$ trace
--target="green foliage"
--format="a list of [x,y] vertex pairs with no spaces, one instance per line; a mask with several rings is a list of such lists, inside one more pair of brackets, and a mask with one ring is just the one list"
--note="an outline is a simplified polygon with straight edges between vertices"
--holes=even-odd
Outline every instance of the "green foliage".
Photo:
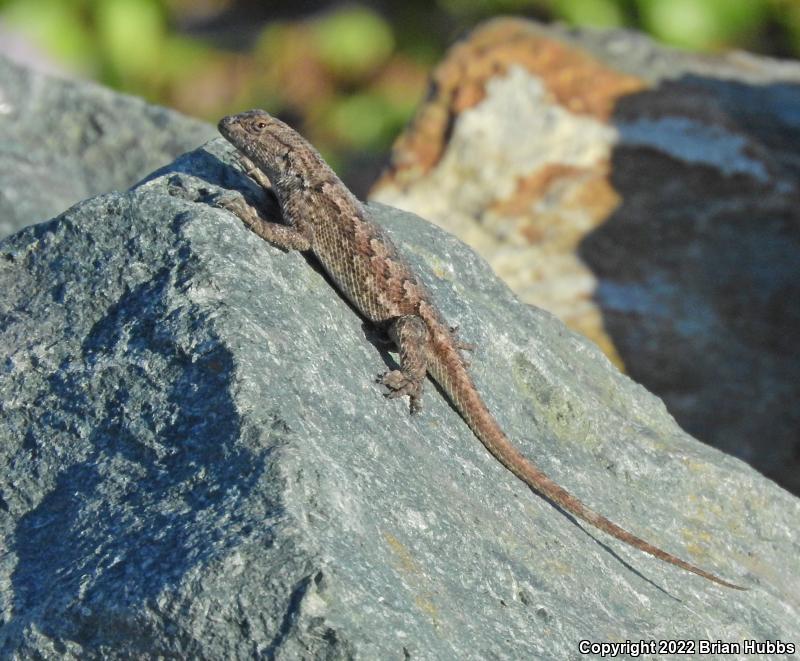
[[398,113],[396,108],[384,97],[374,92],[349,95],[335,102],[327,113],[331,128],[343,142],[356,148],[367,149],[379,144],[388,145],[406,118],[406,113]]
[[90,27],[86,25],[82,18],[82,12],[85,8],[86,2],[57,0],[39,0],[35,2],[23,0],[16,0],[11,2],[6,2],[2,10],[2,17],[10,27],[17,29],[40,47],[50,51],[57,58],[63,61],[70,67],[75,67],[91,75],[97,73],[93,70],[94,58],[94,36]]
[[348,7],[333,12],[315,21],[313,27],[313,37],[314,45],[321,59],[336,75],[357,79],[378,68],[394,51],[394,38],[391,28],[378,14],[365,8]]
[[739,43],[755,33],[764,22],[770,8],[769,0],[638,0],[637,4],[644,27],[659,39],[674,45],[697,49],[715,49]]
[[167,33],[166,18],[158,0],[104,0],[95,6],[94,19],[95,29],[102,59],[107,67],[107,75],[113,80],[133,85],[157,72],[164,57]]
[[621,2],[617,0],[554,0],[552,7],[553,11],[562,19],[572,24],[599,27],[617,27],[625,24],[625,16]]
[[[0,0],[0,19],[10,28],[19,31],[70,69],[104,83],[213,121],[226,113],[257,105],[288,116],[328,155],[346,167],[347,154],[383,151],[409,118],[424,93],[428,72],[456,36],[484,19],[501,13],[559,19],[574,25],[642,28],[662,41],[680,47],[709,50],[746,46],[776,55],[800,54],[800,0],[434,0],[386,0],[372,10],[367,0],[359,4],[331,0],[311,15],[297,0],[271,0],[260,4],[249,0],[80,0]],[[178,26],[194,23],[208,19],[208,42],[182,32]],[[229,17],[248,17],[260,8],[264,12],[257,24],[231,23]],[[214,23],[215,12],[230,12],[228,20]],[[242,32],[253,38],[242,45]],[[270,11],[283,19],[270,21]]]
[[795,2],[791,4],[787,1],[785,7],[782,7],[782,18],[784,23],[789,29],[792,50],[795,54],[800,55],[800,2]]

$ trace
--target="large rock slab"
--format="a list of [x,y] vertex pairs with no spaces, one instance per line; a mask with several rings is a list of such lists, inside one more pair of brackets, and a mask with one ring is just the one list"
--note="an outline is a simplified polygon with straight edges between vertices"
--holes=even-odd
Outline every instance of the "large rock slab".
[[479,344],[472,359],[476,382],[512,439],[550,474],[597,509],[650,540],[750,589],[731,591],[651,558],[572,520],[526,488],[491,457],[432,386],[421,415],[410,417],[406,402],[386,399],[373,380],[393,359],[313,263],[297,253],[285,253],[258,239],[230,214],[209,205],[221,188],[244,188],[255,200],[259,195],[231,166],[230,148],[220,140],[182,158],[130,192],[98,196],[0,243],[0,618],[0,654],[5,658],[331,658],[486,659],[577,658],[579,641],[705,639],[797,642],[800,638],[800,501],[738,460],[696,441],[679,428],[658,399],[623,375],[592,345],[549,314],[519,302],[481,259],[454,238],[415,216],[376,204],[370,209],[418,268],[462,338]]
[[745,460],[796,493],[800,493],[800,315],[800,64],[735,53],[713,58],[665,49],[632,32],[570,31],[515,19],[490,21],[454,47],[434,73],[430,96],[395,147],[390,168],[371,194],[372,198],[427,217],[475,246],[524,301],[544,307],[592,339],[633,378],[663,398],[681,425],[695,436]]
[[138,98],[123,95],[84,81],[64,79],[30,70],[0,56],[0,239],[28,225],[51,218],[76,202],[98,193],[126,189],[160,166],[168,164],[178,155],[192,149],[214,135],[213,127],[165,108],[151,105]]

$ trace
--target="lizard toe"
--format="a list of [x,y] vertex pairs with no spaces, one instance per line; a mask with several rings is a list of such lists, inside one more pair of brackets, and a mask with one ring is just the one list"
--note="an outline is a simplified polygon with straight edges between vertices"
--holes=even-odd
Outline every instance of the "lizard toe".
[[383,374],[380,378],[380,382],[391,390],[393,391],[398,392],[406,388],[410,382],[409,380],[403,372],[399,370],[393,370]]

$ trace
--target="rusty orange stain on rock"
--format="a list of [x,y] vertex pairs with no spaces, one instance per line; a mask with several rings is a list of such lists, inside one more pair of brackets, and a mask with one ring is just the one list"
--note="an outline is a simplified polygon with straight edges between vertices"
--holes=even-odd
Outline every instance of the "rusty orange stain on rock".
[[[494,202],[488,209],[495,214],[513,218],[526,224],[518,231],[531,243],[541,242],[558,227],[564,232],[564,223],[554,222],[554,218],[574,210],[589,218],[594,226],[602,223],[619,205],[621,198],[610,182],[609,173],[610,163],[606,159],[589,168],[557,163],[547,164],[527,176],[519,178],[514,192],[508,197]],[[547,195],[555,193],[556,198],[544,209],[538,208],[536,214],[532,214],[533,207]],[[585,227],[580,230],[580,237],[587,231]]]
[[557,104],[573,113],[591,116],[605,122],[609,119],[618,99],[648,87],[644,80],[612,69],[582,49],[546,36],[534,29],[528,22],[518,19],[493,19],[477,29],[465,40],[453,46],[444,60],[433,72],[428,96],[409,127],[397,140],[393,148],[390,166],[375,185],[376,189],[390,182],[407,185],[433,168],[441,157],[452,125],[458,114],[480,103],[486,97],[486,84],[491,78],[504,75],[510,66],[520,66],[538,78]]
[[620,194],[611,183],[610,174],[610,163],[605,161],[602,168],[595,172],[583,182],[583,185],[576,189],[574,196],[567,200],[567,207],[583,210],[596,224],[604,222],[611,213],[620,205],[622,198]]
[[580,173],[587,172],[585,168],[567,164],[557,163],[550,163],[523,177],[518,178],[516,189],[510,197],[494,202],[489,209],[493,212],[508,216],[515,216],[529,212],[531,206],[543,196],[557,181],[572,180]]

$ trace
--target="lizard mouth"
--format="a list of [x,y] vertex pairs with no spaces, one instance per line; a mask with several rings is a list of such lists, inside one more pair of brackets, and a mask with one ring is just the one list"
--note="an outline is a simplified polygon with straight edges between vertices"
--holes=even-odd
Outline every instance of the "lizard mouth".
[[220,133],[226,138],[230,136],[233,132],[233,128],[236,124],[236,116],[230,115],[222,118],[218,123],[217,127]]

